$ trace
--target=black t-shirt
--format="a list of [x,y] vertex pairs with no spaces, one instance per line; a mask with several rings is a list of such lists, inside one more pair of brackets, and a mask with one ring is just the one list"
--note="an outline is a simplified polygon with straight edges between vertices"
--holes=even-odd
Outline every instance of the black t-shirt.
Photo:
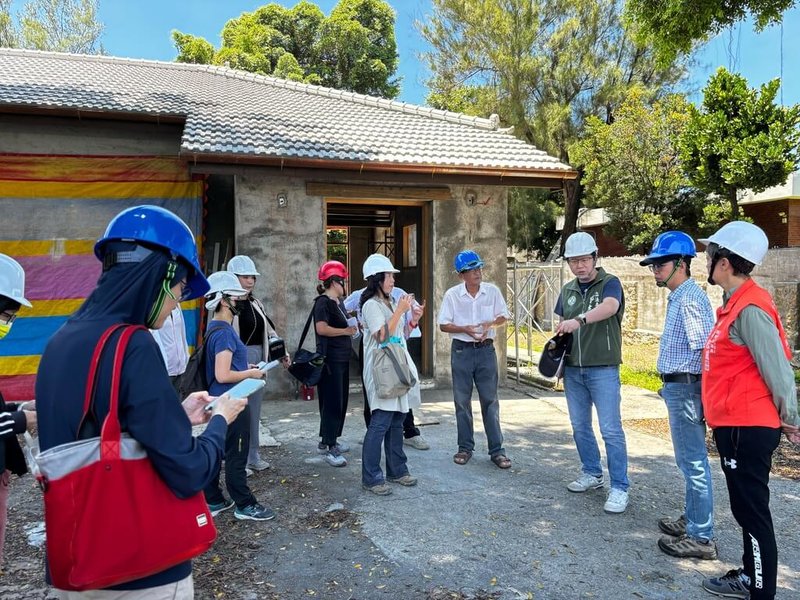
[[[317,352],[325,355],[328,361],[339,362],[348,362],[351,354],[351,337],[345,335],[329,337],[317,334],[315,329]],[[316,300],[314,307],[314,322],[325,322],[331,327],[344,329],[348,326],[343,307],[327,296],[323,295]]]
[[265,320],[256,310],[254,306],[255,302],[251,297],[246,301],[238,301],[236,306],[240,308],[239,319],[239,327],[240,337],[243,343],[247,346],[260,346],[264,343],[265,325]]

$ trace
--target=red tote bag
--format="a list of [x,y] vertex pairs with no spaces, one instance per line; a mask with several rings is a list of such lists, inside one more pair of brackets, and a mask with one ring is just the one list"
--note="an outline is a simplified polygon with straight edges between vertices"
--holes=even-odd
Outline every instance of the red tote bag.
[[86,389],[84,420],[92,406],[99,359],[111,335],[124,327],[114,354],[109,413],[103,424],[100,437],[64,444],[44,451],[37,458],[39,477],[44,493],[47,554],[52,581],[55,587],[66,590],[102,589],[157,573],[201,554],[211,546],[216,536],[216,530],[202,492],[188,499],[180,499],[170,490],[155,470],[143,447],[127,434],[121,434],[118,413],[118,400],[122,362],[127,344],[135,331],[147,329],[140,326],[114,325],[105,332],[95,348]]

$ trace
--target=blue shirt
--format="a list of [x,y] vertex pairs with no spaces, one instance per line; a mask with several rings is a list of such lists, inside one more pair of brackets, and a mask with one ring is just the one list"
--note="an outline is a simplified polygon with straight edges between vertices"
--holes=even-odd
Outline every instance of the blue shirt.
[[209,383],[208,390],[210,395],[218,396],[223,394],[233,387],[236,383],[219,383],[215,377],[215,365],[216,355],[223,351],[227,350],[232,352],[231,371],[245,371],[250,367],[247,358],[247,349],[232,326],[228,322],[214,320],[209,324],[208,331],[214,330],[209,334],[205,349],[206,375]]
[[702,372],[701,363],[702,350],[714,324],[714,316],[709,299],[694,280],[690,278],[679,286],[669,294],[664,329],[660,342],[657,369],[660,374],[677,373],[687,373],[698,374]]

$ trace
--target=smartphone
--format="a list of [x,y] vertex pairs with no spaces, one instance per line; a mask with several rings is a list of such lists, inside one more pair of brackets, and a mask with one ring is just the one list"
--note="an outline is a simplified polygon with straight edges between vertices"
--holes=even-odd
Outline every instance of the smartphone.
[[[263,379],[248,378],[238,383],[225,393],[234,398],[244,398],[248,397],[265,386],[266,384],[265,380]],[[216,397],[212,402],[205,406],[205,410],[208,411],[213,410],[217,400]]]

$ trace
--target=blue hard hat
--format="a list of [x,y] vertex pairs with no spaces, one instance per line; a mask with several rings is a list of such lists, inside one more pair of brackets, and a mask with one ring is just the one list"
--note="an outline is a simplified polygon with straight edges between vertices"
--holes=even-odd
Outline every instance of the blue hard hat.
[[482,267],[484,264],[479,255],[474,250],[463,250],[455,257],[454,264],[456,272],[460,273]]
[[640,261],[640,266],[646,266],[655,263],[662,262],[670,257],[681,256],[687,256],[692,257],[696,256],[696,247],[692,238],[685,233],[678,231],[668,231],[661,234],[654,240],[650,254],[644,260]]
[[197,248],[193,233],[185,223],[175,214],[161,207],[150,205],[142,205],[127,209],[121,212],[110,221],[103,236],[97,241],[94,247],[95,255],[102,261],[105,257],[107,243],[114,241],[140,242],[163,249],[169,253],[173,259],[180,258],[194,270],[189,274],[187,282],[190,292],[182,299],[186,300],[203,296],[209,289],[209,284],[200,267]]

